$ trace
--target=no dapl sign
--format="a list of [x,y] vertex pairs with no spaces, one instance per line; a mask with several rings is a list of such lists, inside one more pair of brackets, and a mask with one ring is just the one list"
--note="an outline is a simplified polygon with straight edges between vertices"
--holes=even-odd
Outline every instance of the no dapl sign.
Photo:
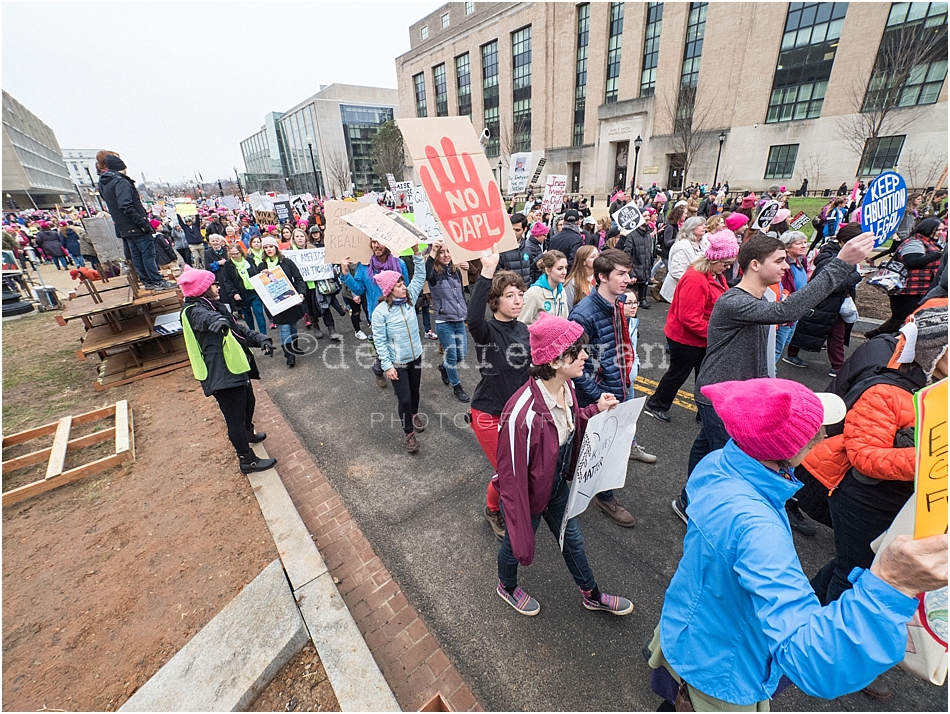
[[861,209],[861,226],[864,231],[875,233],[875,247],[882,245],[894,232],[900,223],[906,211],[907,189],[904,179],[897,172],[889,171],[881,174],[871,182],[864,197]]

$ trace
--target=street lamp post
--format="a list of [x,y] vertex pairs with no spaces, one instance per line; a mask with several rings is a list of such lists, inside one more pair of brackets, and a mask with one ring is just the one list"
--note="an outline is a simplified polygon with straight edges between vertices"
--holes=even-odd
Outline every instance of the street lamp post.
[[243,191],[240,180],[238,171],[236,165],[233,169],[236,177],[236,181],[239,193],[239,196],[243,203]]
[[725,132],[721,132],[718,138],[719,142],[719,149],[717,158],[717,162],[715,171],[713,184],[714,190],[717,185],[718,177],[718,173],[720,166],[721,157],[723,144],[726,138]]
[[498,176],[497,181],[500,194],[501,192],[501,175],[503,164],[502,160],[499,159],[497,166]]
[[305,140],[308,146],[308,147],[313,174],[315,190],[318,198],[322,196],[318,173],[316,168],[313,150],[313,138],[308,135]]
[[217,182],[219,189],[219,196],[223,197],[224,195],[223,191],[223,187],[220,179],[218,179]]
[[635,159],[631,184],[631,195],[636,193],[636,182],[638,162],[639,152],[642,146],[643,141],[639,133],[637,137],[634,141],[635,155]]

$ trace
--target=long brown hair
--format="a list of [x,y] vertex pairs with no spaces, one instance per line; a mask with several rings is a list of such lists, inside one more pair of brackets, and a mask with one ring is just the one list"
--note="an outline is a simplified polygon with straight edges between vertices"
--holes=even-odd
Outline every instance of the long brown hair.
[[[433,260],[433,270],[437,275],[441,275],[444,267],[445,267],[441,261],[442,252],[447,249],[443,243],[439,248]],[[459,273],[460,269],[451,258],[448,267],[448,272],[454,272]]]
[[119,154],[113,151],[105,150],[101,150],[97,152],[96,159],[96,169],[99,174],[106,172],[108,169],[106,163],[106,156],[119,156]]
[[574,287],[574,305],[578,304],[579,301],[590,293],[591,288],[592,268],[589,275],[586,265],[586,261],[590,256],[599,252],[596,247],[587,245],[579,247],[575,255],[574,260],[570,271],[565,278],[565,284],[573,283]]

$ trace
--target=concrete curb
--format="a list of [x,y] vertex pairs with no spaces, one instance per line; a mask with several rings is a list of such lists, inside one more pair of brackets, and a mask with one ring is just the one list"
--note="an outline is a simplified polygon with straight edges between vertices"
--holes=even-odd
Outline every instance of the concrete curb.
[[[401,711],[399,706],[354,620],[336,587],[326,565],[275,469],[247,475],[276,545],[295,598],[342,711]],[[257,455],[266,458],[267,454],[261,443],[253,446]]]
[[279,561],[274,560],[122,706],[118,711],[224,711],[245,710],[287,662],[304,647],[309,636]]

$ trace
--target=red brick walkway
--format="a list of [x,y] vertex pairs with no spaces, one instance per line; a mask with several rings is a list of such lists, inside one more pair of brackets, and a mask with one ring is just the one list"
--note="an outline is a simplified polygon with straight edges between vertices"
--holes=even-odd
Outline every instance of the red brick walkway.
[[254,385],[257,402],[255,426],[269,435],[265,444],[269,456],[278,458],[277,470],[307,529],[311,532],[342,597],[403,711],[416,711],[438,691],[455,711],[483,711],[474,696],[388,570],[374,551],[336,492],[317,466],[264,388]]

